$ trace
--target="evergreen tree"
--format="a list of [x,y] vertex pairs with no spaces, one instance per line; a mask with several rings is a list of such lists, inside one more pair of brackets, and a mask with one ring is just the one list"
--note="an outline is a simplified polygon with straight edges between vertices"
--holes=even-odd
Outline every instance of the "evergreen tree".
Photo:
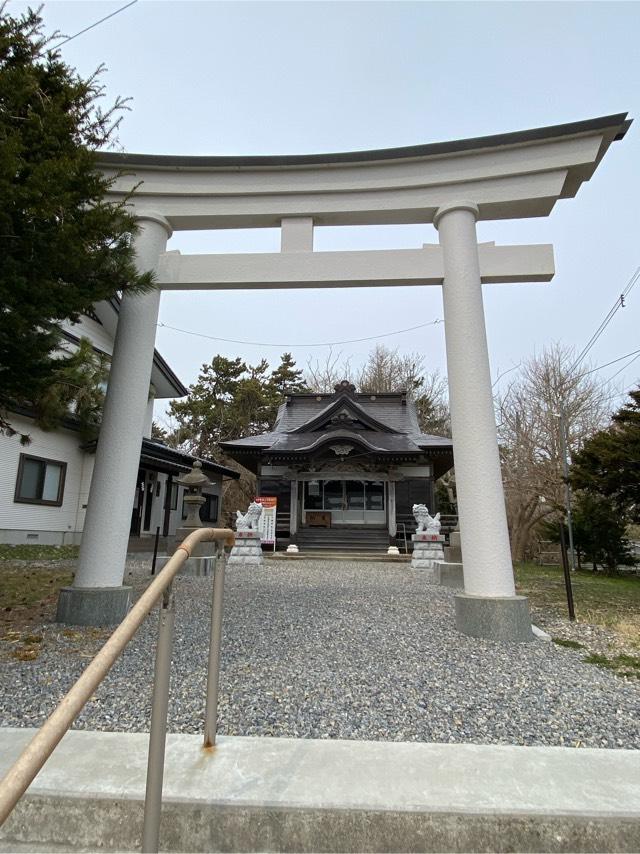
[[[579,491],[574,494],[572,514],[574,544],[580,565],[583,560],[591,564],[594,572],[602,565],[607,573],[614,573],[619,565],[632,566],[635,562],[626,531],[626,518],[617,511],[610,500],[597,493]],[[559,524],[547,518],[540,526],[542,535],[556,544],[560,541]],[[565,527],[565,543],[569,542],[566,522]]]
[[38,396],[35,406],[36,419],[39,426],[46,430],[53,429],[66,417],[70,417],[78,424],[81,436],[85,441],[97,438],[102,415],[105,393],[109,372],[109,360],[107,356],[95,352],[90,341],[85,338],[80,341],[77,349],[59,360],[59,367],[55,370],[54,381]]
[[629,393],[631,400],[614,415],[611,424],[607,429],[600,431],[587,441],[579,453],[575,455],[571,466],[570,477],[573,486],[605,497],[612,503],[618,512],[636,523],[640,523],[640,388]]
[[105,178],[97,169],[97,151],[113,144],[123,103],[120,99],[105,112],[98,106],[104,90],[98,81],[102,68],[85,80],[66,64],[43,33],[41,16],[31,9],[18,18],[8,15],[4,4],[0,9],[0,306],[0,431],[13,435],[7,414],[15,404],[33,404],[58,377],[64,385],[65,359],[58,356],[60,321],[77,319],[95,303],[124,290],[144,291],[152,286],[151,274],[138,275],[134,264],[132,237],[136,229],[134,217],[127,209],[128,198],[116,204],[105,199],[114,178]]
[[296,368],[292,353],[282,353],[280,365],[271,373],[270,380],[271,387],[276,395],[282,400],[288,395],[298,393],[303,393],[309,391],[303,377],[303,370]]
[[308,392],[309,390],[303,378],[303,369],[297,369],[292,354],[284,353],[281,357],[280,365],[272,372],[269,378],[269,391],[270,401],[265,414],[268,425],[267,429],[271,428],[275,422],[279,408],[287,396],[292,394]]
[[239,358],[231,360],[219,355],[214,357],[210,363],[202,366],[197,382],[191,386],[188,398],[170,403],[169,412],[178,425],[166,441],[200,456],[220,458],[218,442],[255,435],[268,431],[273,427],[278,408],[287,394],[306,388],[290,354],[284,354],[278,367],[270,373],[267,361],[262,359],[256,366],[249,366]]
[[237,436],[238,425],[236,420],[233,406],[240,379],[247,370],[246,364],[239,358],[232,360],[216,355],[209,364],[203,364],[197,382],[190,386],[188,398],[170,402],[169,412],[178,425],[169,439],[170,443],[199,456],[215,457],[217,453],[217,445],[219,441]]

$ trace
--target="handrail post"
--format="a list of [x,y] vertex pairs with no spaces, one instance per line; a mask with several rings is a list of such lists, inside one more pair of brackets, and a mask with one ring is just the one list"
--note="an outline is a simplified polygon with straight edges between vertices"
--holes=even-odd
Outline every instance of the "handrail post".
[[[5,821],[85,705],[112,667],[120,654],[171,582],[197,543],[224,540],[227,545],[232,546],[234,542],[234,533],[229,529],[200,528],[188,535],[131,609],[100,650],[27,745],[0,782],[0,826]],[[156,675],[166,673],[167,697],[165,701],[164,728],[166,733],[166,708],[168,704],[168,678],[173,627],[172,602],[166,596],[161,615],[160,628],[164,627],[158,655],[162,647],[167,649],[167,664],[160,667],[156,658]],[[159,740],[164,758],[164,736]],[[154,688],[154,707],[161,704],[155,702],[156,693]],[[167,626],[172,629],[167,639]],[[170,610],[171,614],[163,614],[163,610]],[[152,729],[156,729],[152,715]],[[154,685],[158,685],[160,680],[156,679]]]
[[224,582],[226,557],[223,542],[217,543],[216,563],[214,573],[213,594],[208,667],[206,697],[206,705],[204,735],[204,747],[215,746],[217,728],[221,641],[223,610]]
[[164,591],[159,614],[158,638],[155,663],[152,708],[150,731],[142,845],[143,854],[158,852],[160,829],[168,707],[170,675],[175,619],[175,602],[171,583]]

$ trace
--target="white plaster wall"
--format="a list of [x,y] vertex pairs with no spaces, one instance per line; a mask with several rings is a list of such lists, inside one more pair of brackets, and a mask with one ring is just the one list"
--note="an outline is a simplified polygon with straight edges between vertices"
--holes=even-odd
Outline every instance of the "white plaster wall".
[[[65,429],[46,432],[37,427],[32,420],[11,415],[11,424],[17,431],[30,434],[32,442],[27,446],[21,446],[18,437],[0,436],[0,542],[21,543],[27,542],[46,543],[77,542],[77,533],[81,528],[83,514],[78,512],[82,502],[86,473],[82,468],[92,468],[92,463],[85,465],[87,456],[80,448],[80,439],[77,432]],[[67,463],[62,507],[17,503],[14,498],[20,453],[25,453]]]
[[154,412],[154,397],[150,396],[147,403],[147,406],[143,428],[143,437],[147,438],[151,438],[152,425]]
[[[160,532],[162,535],[164,518],[164,508],[166,489],[167,475],[159,472],[155,474],[152,482],[154,487],[152,509],[148,532],[155,536],[156,527],[160,527]],[[148,473],[147,477],[148,481],[150,477]],[[158,483],[160,488],[158,489]]]
[[[82,467],[81,474],[75,527],[76,531],[81,532],[84,526],[84,521],[93,471],[95,458],[94,454],[85,454],[82,463]],[[80,538],[80,534],[78,534],[78,543]]]
[[183,486],[178,486],[178,493],[177,508],[170,513],[169,526],[169,536],[175,535],[177,528],[181,525],[182,519],[181,515],[182,511],[183,498],[185,490]]
[[63,328],[75,336],[88,338],[96,348],[110,355],[112,354],[113,348],[113,337],[103,326],[87,317],[83,316],[78,323],[74,324],[67,322],[62,323]]

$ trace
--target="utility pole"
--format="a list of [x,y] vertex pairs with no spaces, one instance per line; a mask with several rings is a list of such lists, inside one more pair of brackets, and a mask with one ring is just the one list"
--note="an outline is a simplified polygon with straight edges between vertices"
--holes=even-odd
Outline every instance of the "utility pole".
[[566,423],[564,409],[561,404],[559,412],[554,412],[553,415],[559,419],[560,440],[563,470],[563,476],[565,484],[565,501],[569,539],[569,548],[571,560],[571,567],[572,571],[576,572],[576,565],[574,545],[572,517],[571,490],[568,478],[568,461],[567,456]]

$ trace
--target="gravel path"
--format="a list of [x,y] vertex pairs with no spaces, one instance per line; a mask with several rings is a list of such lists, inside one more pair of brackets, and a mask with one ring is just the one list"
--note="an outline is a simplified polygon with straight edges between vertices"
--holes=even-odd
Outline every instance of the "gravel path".
[[[626,681],[581,660],[581,653],[541,641],[513,646],[463,637],[454,628],[452,594],[427,583],[423,574],[398,564],[301,561],[289,564],[274,562],[257,572],[234,567],[227,572],[219,730],[222,734],[444,742],[461,742],[640,748],[640,681]],[[75,632],[53,625],[45,627],[41,654],[35,661],[21,662],[5,657],[0,663],[0,725],[37,726],[80,672],[107,633],[94,630]],[[203,718],[211,579],[180,578],[176,582],[178,607],[169,728],[175,732],[200,732]],[[153,614],[78,719],[79,728],[135,731],[148,730],[157,616]],[[144,580],[138,567],[132,580],[140,587]]]

